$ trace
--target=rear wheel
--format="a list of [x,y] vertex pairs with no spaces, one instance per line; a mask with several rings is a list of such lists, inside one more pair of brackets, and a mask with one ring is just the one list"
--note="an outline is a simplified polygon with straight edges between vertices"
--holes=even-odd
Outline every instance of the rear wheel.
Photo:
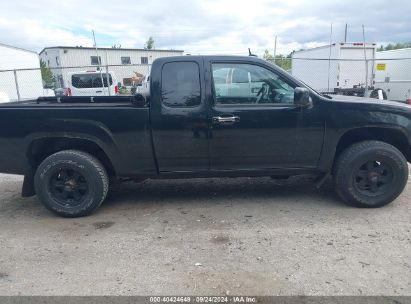
[[334,177],[334,183],[336,192],[348,205],[366,208],[380,207],[388,204],[398,197],[403,190],[407,182],[408,176],[408,168],[407,161],[402,153],[395,147],[386,143],[378,141],[364,141],[353,145],[346,149],[339,157],[335,166]]
[[108,177],[105,168],[96,158],[89,154],[84,152],[73,150],[66,150],[54,154],[45,159],[38,168],[35,175],[35,186],[37,195],[46,208],[59,215],[65,217],[77,217],[89,215],[101,205],[107,195],[108,187]]

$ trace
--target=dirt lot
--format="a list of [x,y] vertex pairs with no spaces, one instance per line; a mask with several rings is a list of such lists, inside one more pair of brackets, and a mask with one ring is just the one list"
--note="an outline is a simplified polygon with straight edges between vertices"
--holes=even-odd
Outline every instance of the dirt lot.
[[320,191],[316,191],[309,177],[293,178],[287,181],[274,181],[268,178],[211,179],[158,181],[147,181],[141,184],[127,183],[110,193],[108,200],[94,216],[77,219],[65,219],[54,216],[42,207],[36,198],[24,199],[20,198],[21,176],[0,175],[0,295],[118,295],[222,295],[226,294],[271,295],[411,295],[411,187],[409,183],[405,192],[392,204],[384,208],[371,210],[346,207],[335,196],[329,182]]

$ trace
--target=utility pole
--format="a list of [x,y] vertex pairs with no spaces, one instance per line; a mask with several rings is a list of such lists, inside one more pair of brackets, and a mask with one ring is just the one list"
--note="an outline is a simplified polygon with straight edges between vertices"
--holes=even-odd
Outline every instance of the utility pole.
[[348,24],[346,22],[345,28],[344,41],[346,44],[347,40],[347,36]]
[[[101,81],[103,88],[103,93],[105,89],[104,84],[103,77],[100,65],[101,65],[101,63],[100,58],[98,54],[98,50],[96,42],[94,30],[92,30],[93,39],[94,41],[94,45],[96,52],[97,59],[98,63],[98,67],[100,74]],[[108,90],[108,87],[107,88]]]
[[277,42],[277,35],[275,35],[274,51],[274,64],[276,64],[276,56]]

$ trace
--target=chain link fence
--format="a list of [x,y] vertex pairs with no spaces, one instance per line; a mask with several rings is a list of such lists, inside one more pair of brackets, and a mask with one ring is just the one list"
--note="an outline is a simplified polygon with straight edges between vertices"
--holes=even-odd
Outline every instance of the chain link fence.
[[284,63],[288,67],[287,71],[320,93],[387,99],[404,102],[410,102],[411,98],[411,58],[360,59],[329,59],[307,58],[287,58],[287,60],[276,64],[284,67]]
[[[381,98],[405,102],[411,100],[411,58],[393,58],[366,60],[362,59],[340,59],[284,58],[276,59],[275,63],[316,90],[322,93],[335,94]],[[43,96],[60,96],[69,94],[68,89],[72,90],[71,94],[100,95],[122,94],[127,95],[134,94],[145,76],[149,75],[151,68],[151,64],[125,64],[127,65],[77,66],[49,68],[52,76],[45,82],[41,69],[30,69],[0,70],[0,94],[6,94],[10,100],[21,100]],[[104,89],[101,84],[107,82],[108,77],[111,85],[118,87],[113,92]],[[85,75],[93,75],[91,80]]]
[[14,70],[0,70],[0,94],[6,95],[11,101],[16,100],[22,100],[30,98],[33,96],[42,96],[47,93],[44,89],[43,82],[41,77],[41,73],[40,69],[18,69]]
[[[54,67],[46,68],[50,76],[42,77],[42,69],[38,68],[4,70],[0,70],[0,96],[6,96],[11,101],[31,99],[44,96],[59,96],[80,94],[83,95],[111,95],[113,94],[128,95],[134,94],[139,85],[150,72],[151,68],[151,64],[128,64],[126,65],[108,65],[100,66],[92,65],[86,66]],[[110,90],[106,87],[109,82]]]

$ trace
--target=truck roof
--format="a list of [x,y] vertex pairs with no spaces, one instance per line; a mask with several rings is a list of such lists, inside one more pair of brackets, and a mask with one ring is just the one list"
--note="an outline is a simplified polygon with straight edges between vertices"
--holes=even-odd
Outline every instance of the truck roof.
[[203,59],[214,60],[237,60],[242,61],[259,62],[263,62],[267,63],[264,59],[256,57],[257,56],[249,56],[227,55],[186,55],[184,56],[172,56],[157,58],[154,62],[158,62],[171,61],[176,60],[174,61],[195,60]]

